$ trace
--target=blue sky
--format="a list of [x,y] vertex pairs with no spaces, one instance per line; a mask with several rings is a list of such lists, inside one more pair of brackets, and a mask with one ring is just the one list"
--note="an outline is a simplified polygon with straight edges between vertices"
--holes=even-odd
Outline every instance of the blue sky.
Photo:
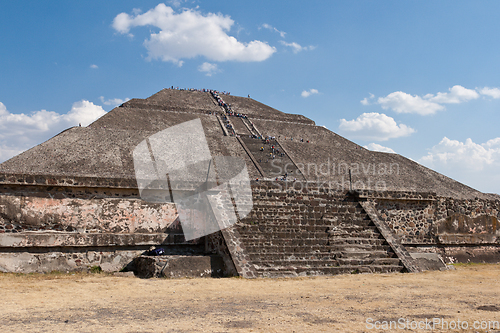
[[129,98],[146,98],[165,87],[206,88],[229,91],[234,95],[251,97],[284,112],[303,114],[329,129],[373,150],[393,151],[484,192],[500,193],[500,134],[498,128],[500,117],[500,42],[500,1],[324,1],[166,1],[20,1],[2,2],[0,15],[0,162],[49,138],[70,126],[85,125]]

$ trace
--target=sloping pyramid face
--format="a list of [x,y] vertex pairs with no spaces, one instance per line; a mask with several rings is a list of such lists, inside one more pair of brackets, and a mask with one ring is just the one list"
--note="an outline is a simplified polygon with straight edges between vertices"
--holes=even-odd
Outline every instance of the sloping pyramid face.
[[[353,189],[401,191],[433,192],[440,196],[463,198],[485,197],[482,193],[422,166],[400,155],[369,151],[315,123],[304,116],[284,113],[249,98],[226,95],[222,96],[225,103],[230,104],[233,112],[242,114],[247,117],[230,117],[231,130],[239,139],[227,132],[227,123],[224,119],[223,110],[210,92],[165,89],[146,99],[133,99],[114,109],[87,127],[70,128],[51,139],[1,164],[0,172],[5,174],[80,177],[119,180],[136,186],[133,153],[134,148],[147,138],[165,129],[196,119],[200,119],[211,156],[235,156],[245,161],[251,179],[271,179],[281,178],[287,173],[287,180],[314,182],[318,186],[341,190]],[[276,137],[276,152],[260,151],[261,143],[249,137],[253,135]]]

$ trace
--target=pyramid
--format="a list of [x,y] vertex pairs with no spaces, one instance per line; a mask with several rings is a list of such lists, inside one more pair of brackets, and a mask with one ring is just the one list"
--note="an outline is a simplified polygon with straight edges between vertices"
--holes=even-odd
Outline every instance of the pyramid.
[[[171,276],[195,275],[208,269],[212,274],[239,275],[247,277],[312,275],[363,272],[418,271],[437,263],[465,260],[498,261],[498,220],[500,212],[500,196],[480,192],[399,155],[367,150],[301,115],[284,113],[250,98],[233,96],[212,90],[164,89],[146,99],[133,99],[115,108],[88,126],[70,128],[43,143],[0,164],[0,271],[82,270],[98,265],[107,270],[131,269],[138,272],[138,267],[157,267],[159,263],[146,255],[151,247],[164,248],[168,260],[190,260],[192,269],[170,272]],[[232,226],[194,239],[186,239],[186,224],[179,217],[179,205],[171,200],[152,202],[143,198],[136,176],[134,149],[157,133],[195,120],[200,121],[209,154],[214,160],[229,156],[242,161],[250,181],[252,209]],[[177,132],[178,140],[190,137]]]

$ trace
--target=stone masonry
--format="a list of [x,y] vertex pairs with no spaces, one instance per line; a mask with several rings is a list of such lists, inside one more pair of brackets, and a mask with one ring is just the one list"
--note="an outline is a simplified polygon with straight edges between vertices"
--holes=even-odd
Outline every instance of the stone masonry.
[[[285,113],[251,99],[203,90],[164,89],[146,99],[133,99],[114,109],[87,127],[73,127],[0,165],[0,272],[35,272],[87,270],[96,265],[107,271],[130,270],[141,276],[141,266],[152,276],[219,276],[238,275],[249,278],[354,273],[419,271],[415,253],[438,255],[444,262],[500,262],[500,196],[480,192],[396,154],[372,152],[320,126],[304,116]],[[248,216],[239,219],[236,225],[186,243],[178,218],[177,206],[172,202],[152,203],[141,200],[135,175],[132,152],[140,142],[163,129],[200,118],[211,156],[234,156],[244,161],[251,180],[253,208]],[[156,258],[151,257],[150,249],[161,249],[163,254]],[[225,202],[224,206],[231,207],[233,202]]]

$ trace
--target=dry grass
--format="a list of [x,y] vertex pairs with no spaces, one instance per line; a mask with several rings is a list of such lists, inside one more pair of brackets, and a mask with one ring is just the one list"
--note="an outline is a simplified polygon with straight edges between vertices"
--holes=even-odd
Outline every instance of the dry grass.
[[[383,331],[367,328],[366,318],[382,321],[396,321],[400,318],[418,321],[437,317],[450,322],[467,321],[471,327],[474,321],[500,321],[500,265],[463,265],[452,271],[411,274],[366,274],[308,278],[247,280],[238,278],[220,279],[155,279],[143,280],[131,277],[119,277],[103,274],[62,274],[30,275],[0,274],[1,309],[0,316],[3,332],[337,332],[360,332]],[[464,331],[435,329],[434,332]],[[478,332],[489,331],[469,329],[465,331]]]

